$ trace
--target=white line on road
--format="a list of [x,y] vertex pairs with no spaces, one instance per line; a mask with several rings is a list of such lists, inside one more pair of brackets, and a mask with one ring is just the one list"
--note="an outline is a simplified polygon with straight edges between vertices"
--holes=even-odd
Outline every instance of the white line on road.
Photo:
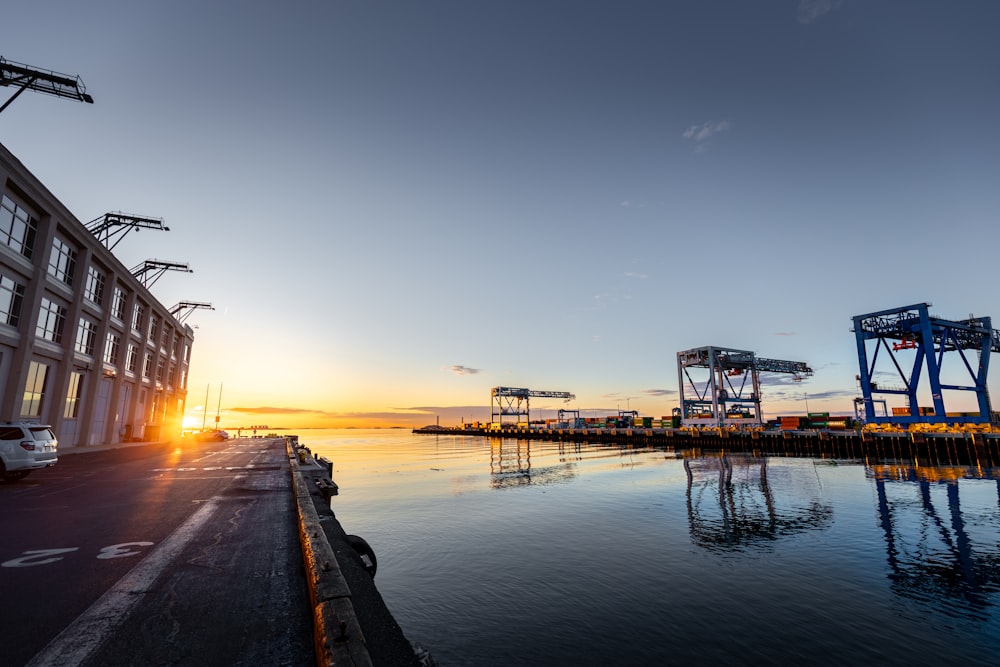
[[150,590],[161,573],[182,551],[219,506],[217,498],[212,498],[204,503],[181,525],[144,559],[123,577],[88,609],[71,623],[25,666],[27,667],[73,666],[82,664],[125,619],[131,610]]

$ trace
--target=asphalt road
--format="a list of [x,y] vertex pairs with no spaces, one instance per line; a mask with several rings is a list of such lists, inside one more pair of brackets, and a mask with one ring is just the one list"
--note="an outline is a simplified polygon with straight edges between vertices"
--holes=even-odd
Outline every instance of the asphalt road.
[[315,665],[311,616],[284,440],[246,439],[214,443],[151,445],[61,456],[56,467],[37,471],[19,482],[0,484],[0,665]]

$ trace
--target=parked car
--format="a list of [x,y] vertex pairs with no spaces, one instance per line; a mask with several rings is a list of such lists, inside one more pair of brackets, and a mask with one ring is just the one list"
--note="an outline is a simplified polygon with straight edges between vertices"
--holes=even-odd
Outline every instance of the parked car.
[[227,432],[223,430],[205,430],[195,434],[195,439],[201,441],[222,441],[226,440],[230,437]]
[[19,480],[25,477],[33,470],[55,465],[58,460],[57,453],[58,441],[50,426],[30,423],[0,423],[0,478],[9,481]]

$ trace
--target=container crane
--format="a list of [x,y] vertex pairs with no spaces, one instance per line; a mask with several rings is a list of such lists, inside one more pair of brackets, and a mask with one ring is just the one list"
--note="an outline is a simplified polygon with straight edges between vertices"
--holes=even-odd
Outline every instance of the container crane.
[[[992,414],[987,382],[990,352],[1000,352],[1000,332],[992,328],[990,317],[973,317],[963,320],[951,321],[929,314],[930,303],[921,303],[852,317],[856,338],[865,421],[872,423],[989,423]],[[978,413],[947,414],[944,401],[944,391],[974,391]],[[965,370],[972,384],[942,382],[941,374],[946,352],[957,352],[962,362],[958,369],[958,376]],[[886,402],[873,397],[877,394],[905,396],[908,401],[908,414],[876,415],[875,404]],[[890,387],[874,379],[881,351],[887,355],[904,386]],[[921,410],[917,396],[922,370],[926,366],[926,386],[933,406],[930,410]],[[899,361],[899,353],[914,356]],[[970,351],[975,351],[975,358],[970,359]]]
[[559,398],[567,402],[576,398],[574,394],[561,391],[533,390],[524,388],[498,387],[491,388],[491,403],[492,407],[491,418],[492,423],[498,423],[502,426],[504,417],[515,417],[517,426],[522,424],[521,416],[525,417],[523,424],[530,423],[530,397]]
[[[677,357],[681,410],[681,424],[686,425],[762,425],[759,372],[791,374],[794,381],[800,381],[814,372],[805,362],[756,357],[755,352],[715,346],[707,346],[678,352]],[[691,368],[707,369],[709,377],[698,382],[691,375]],[[685,398],[685,387],[693,392],[694,398]]]

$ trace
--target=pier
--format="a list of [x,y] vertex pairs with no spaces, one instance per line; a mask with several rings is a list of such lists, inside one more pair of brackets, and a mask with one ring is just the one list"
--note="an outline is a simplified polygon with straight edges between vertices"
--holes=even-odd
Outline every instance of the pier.
[[930,464],[959,464],[974,465],[1000,461],[1000,433],[989,431],[957,431],[937,432],[842,430],[732,430],[724,428],[623,428],[545,429],[512,428],[490,429],[425,427],[412,430],[418,434],[450,435],[615,445],[639,448],[653,446],[682,450],[693,449],[748,452],[781,456],[807,456],[819,458],[899,460],[916,460]]

